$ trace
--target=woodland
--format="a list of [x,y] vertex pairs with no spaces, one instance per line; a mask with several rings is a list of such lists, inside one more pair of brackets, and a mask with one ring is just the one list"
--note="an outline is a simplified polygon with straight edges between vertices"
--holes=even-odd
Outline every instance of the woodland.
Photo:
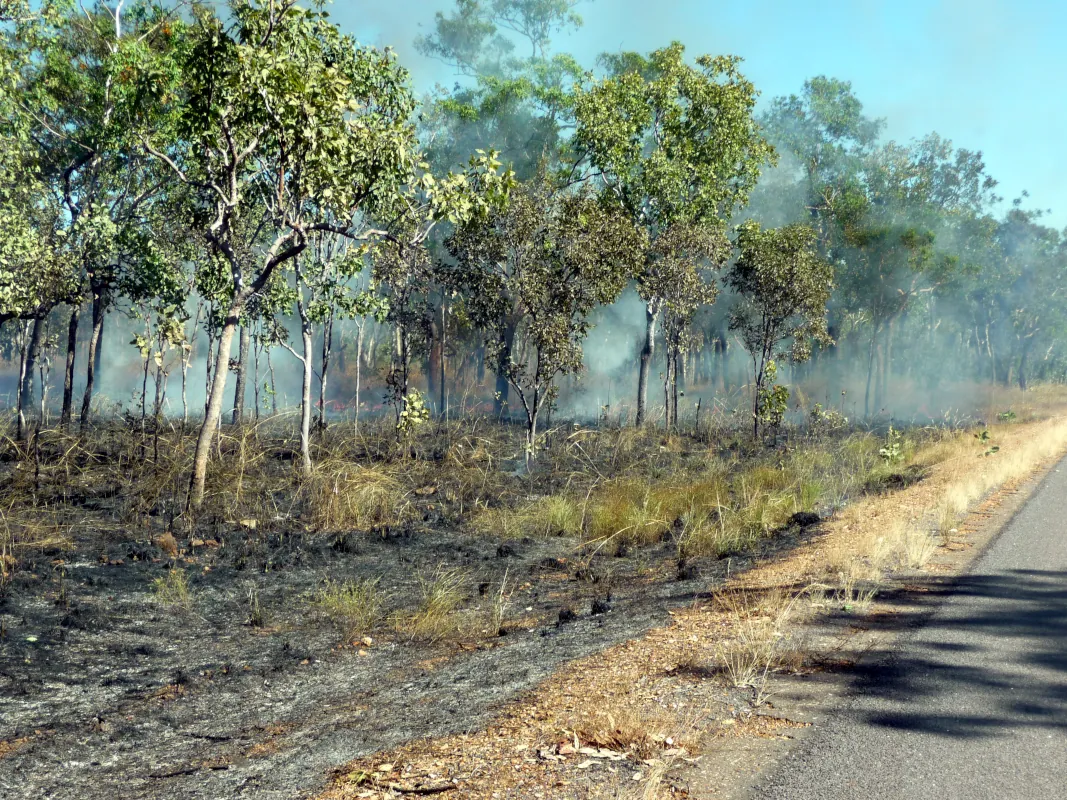
[[[442,82],[421,97],[392,48],[363,45],[332,21],[329,4],[288,0],[0,0],[0,697],[0,772],[18,758],[26,797],[57,786],[53,750],[93,724],[101,763],[74,776],[79,797],[147,796],[164,780],[168,797],[194,797],[210,778],[219,796],[238,796],[236,741],[273,741],[272,714],[309,730],[356,724],[339,710],[355,679],[379,687],[383,719],[404,720],[403,677],[429,651],[462,660],[493,648],[501,695],[473,679],[464,711],[440,717],[433,683],[424,685],[425,711],[399,734],[367,721],[350,743],[298,757],[264,750],[258,786],[318,786],[333,766],[413,737],[462,730],[563,662],[647,630],[664,610],[803,540],[810,528],[856,500],[920,483],[936,463],[929,451],[963,439],[994,458],[988,427],[1043,417],[1067,373],[1067,233],[1052,229],[1025,196],[1005,202],[980,153],[933,133],[905,143],[889,140],[845,77],[811,76],[790,96],[762,98],[738,56],[694,52],[673,41],[651,52],[609,52],[586,64],[556,46],[595,5],[573,0],[462,0],[411,28],[416,50],[442,64]],[[226,765],[131,721],[142,711],[168,732],[215,730],[227,708],[240,709],[220,736]],[[255,688],[266,675],[281,684],[319,663],[326,674],[281,710]],[[931,519],[930,534],[954,530],[960,507]],[[365,669],[356,665],[384,639],[395,647]]]

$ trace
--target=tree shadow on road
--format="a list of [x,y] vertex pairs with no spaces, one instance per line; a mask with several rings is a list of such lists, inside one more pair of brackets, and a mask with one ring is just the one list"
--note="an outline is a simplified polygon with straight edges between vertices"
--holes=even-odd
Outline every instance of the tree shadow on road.
[[1014,570],[965,576],[950,582],[933,580],[881,598],[892,610],[881,616],[888,628],[907,632],[888,649],[871,653],[855,668],[852,690],[857,697],[857,709],[869,725],[950,737],[992,737],[1030,728],[1067,732],[1067,571],[1037,570]]

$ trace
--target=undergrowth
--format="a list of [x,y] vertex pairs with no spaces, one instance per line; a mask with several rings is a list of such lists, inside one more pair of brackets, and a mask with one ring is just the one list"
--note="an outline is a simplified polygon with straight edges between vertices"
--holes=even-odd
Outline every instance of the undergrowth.
[[352,638],[371,631],[381,618],[385,600],[377,578],[337,583],[327,581],[315,594],[312,601],[314,606],[337,626],[345,637]]

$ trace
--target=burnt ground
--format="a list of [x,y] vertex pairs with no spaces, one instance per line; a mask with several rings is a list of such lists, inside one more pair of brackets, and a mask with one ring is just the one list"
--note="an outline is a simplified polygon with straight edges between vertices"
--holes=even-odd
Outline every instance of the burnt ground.
[[[672,540],[617,556],[578,556],[573,539],[559,538],[502,542],[435,528],[408,528],[342,537],[249,530],[220,524],[204,546],[181,540],[182,555],[172,558],[151,543],[86,529],[77,532],[72,548],[43,553],[23,563],[0,603],[0,795],[6,798],[293,798],[313,796],[336,766],[414,738],[461,732],[484,725],[496,709],[550,675],[560,664],[633,637],[667,620],[667,609],[691,602],[748,559],[691,563],[680,576]],[[324,581],[379,577],[395,613],[415,604],[419,576],[442,566],[464,569],[466,633],[436,642],[416,641],[388,623],[371,632],[372,642],[348,641],[310,600]],[[187,609],[161,604],[152,583],[171,569],[186,570],[193,595]],[[511,594],[508,621],[501,632],[489,630],[491,600],[503,584]],[[250,592],[257,595],[265,618],[259,626],[250,625]],[[790,534],[767,545],[780,548],[797,540]]]

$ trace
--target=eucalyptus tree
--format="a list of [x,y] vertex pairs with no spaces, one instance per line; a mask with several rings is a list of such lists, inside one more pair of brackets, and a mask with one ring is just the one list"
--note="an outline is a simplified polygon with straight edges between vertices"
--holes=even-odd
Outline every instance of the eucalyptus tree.
[[317,234],[313,247],[314,271],[308,286],[316,300],[310,306],[310,321],[320,325],[322,331],[319,367],[318,427],[321,433],[326,428],[327,386],[333,352],[336,326],[342,320],[361,320],[370,317],[382,323],[388,310],[387,302],[366,279],[367,247],[353,247],[350,240],[332,233]]
[[[785,225],[794,222],[808,222],[818,231],[819,254],[833,262],[841,257],[845,233],[868,208],[863,183],[864,160],[876,146],[885,121],[868,117],[850,82],[824,76],[818,76],[805,81],[799,94],[775,98],[760,118],[761,124],[782,158],[779,170],[753,194],[751,209],[763,224]],[[851,309],[840,305],[837,296],[830,301],[829,330],[836,341],[857,319]],[[831,355],[841,355],[837,341],[827,349]],[[841,364],[835,361],[825,366],[835,375]]]
[[[411,170],[415,136],[409,119],[414,106],[406,71],[398,66],[391,52],[358,46],[319,11],[301,9],[291,0],[262,4],[246,0],[231,0],[226,17],[217,16],[207,7],[197,6],[185,37],[186,45],[172,56],[174,80],[167,65],[143,71],[142,84],[173,106],[177,121],[172,138],[141,127],[145,148],[179,180],[195,190],[200,210],[200,230],[210,247],[229,268],[216,361],[205,418],[198,437],[188,503],[194,509],[202,503],[211,441],[220,419],[230,350],[236,327],[251,301],[266,288],[276,271],[286,267],[306,249],[314,232],[334,231],[357,239],[376,235],[361,224],[373,207],[390,199]],[[253,269],[246,274],[232,241],[237,217],[258,209],[270,216],[270,236]]]
[[362,271],[366,248],[351,246],[350,238],[332,231],[318,231],[312,234],[310,248],[293,260],[293,281],[289,292],[291,305],[295,306],[302,348],[299,352],[283,339],[280,343],[300,362],[302,369],[300,409],[300,446],[302,467],[306,473],[312,469],[310,442],[312,407],[312,381],[314,370],[314,329],[317,324],[322,328],[322,350],[319,368],[319,426],[324,427],[326,390],[334,321],[339,313],[346,316],[383,316],[386,306],[382,298],[374,292],[363,290],[353,285],[353,280]]
[[711,272],[728,259],[732,248],[729,241],[718,227],[676,225],[663,232],[649,248],[650,257],[655,263],[655,273],[666,278],[656,293],[662,300],[666,357],[666,367],[664,377],[665,425],[669,429],[678,423],[678,389],[679,361],[694,344],[692,326],[694,318],[701,308],[713,304],[719,291]]
[[196,243],[188,229],[180,221],[162,213],[157,213],[140,228],[126,231],[125,237],[137,237],[139,241],[122,241],[117,249],[124,254],[137,254],[135,259],[128,256],[119,262],[119,275],[114,289],[129,303],[131,316],[143,326],[143,333],[136,334],[130,343],[136,347],[142,360],[142,383],[140,399],[142,434],[144,430],[148,404],[148,379],[151,372],[154,378],[153,418],[158,432],[166,396],[167,378],[173,366],[173,356],[176,352],[180,360],[185,358],[186,326],[188,319],[188,292],[191,282],[187,267],[195,259]]
[[[579,29],[584,22],[577,11],[583,0],[457,0],[452,9],[437,13],[427,33],[415,39],[416,50],[449,66],[457,78],[452,86],[438,86],[419,112],[419,130],[428,161],[439,171],[463,166],[470,151],[492,149],[500,153],[501,160],[523,180],[535,178],[545,160],[555,169],[567,147],[568,132],[573,126],[573,91],[585,72],[571,55],[555,50],[552,42],[560,35]],[[439,410],[444,410],[446,391],[444,378],[445,338],[453,306],[446,291],[436,297],[437,308],[427,307],[426,344],[432,395],[437,393]],[[497,375],[494,405],[498,417],[508,407],[509,383]]]
[[[650,244],[676,225],[707,227],[711,235],[722,235],[726,220],[747,201],[764,165],[775,158],[753,115],[758,91],[739,71],[740,58],[700,56],[693,65],[686,61],[682,44],[676,43],[645,56],[629,52],[605,59],[611,75],[577,92],[575,110],[577,126],[573,141],[576,174],[583,163],[591,166],[590,176],[603,183],[606,195],[647,232]],[[691,280],[695,260],[660,260],[650,250],[636,273],[636,288],[645,305],[645,338],[640,357],[637,399],[637,423],[643,423],[646,412],[648,378],[657,328],[666,300],[665,294],[682,280]],[[672,273],[669,268],[680,268],[683,273]]]
[[581,27],[582,19],[575,9],[582,0],[457,0],[452,13],[437,12],[431,31],[415,40],[416,49],[451,66],[464,79],[450,90],[438,89],[432,101],[421,110],[421,127],[429,159],[436,167],[448,169],[463,164],[471,150],[493,148],[522,179],[534,177],[543,158],[555,159],[564,143],[565,129],[571,125],[573,88],[584,72],[572,56],[552,51],[552,37]]
[[820,251],[826,257],[833,259],[832,249],[841,224],[846,220],[856,199],[858,177],[861,172],[863,157],[871,152],[884,126],[884,121],[864,116],[862,103],[855,95],[850,82],[818,75],[804,82],[801,94],[775,98],[759,119],[768,138],[785,158],[782,167],[800,171],[804,191],[803,204],[810,222],[818,230]]
[[48,0],[19,27],[19,38],[27,52],[26,67],[19,73],[20,111],[27,119],[39,153],[39,178],[59,211],[65,246],[75,259],[82,278],[78,292],[65,299],[72,306],[68,328],[63,420],[71,420],[73,366],[80,306],[86,293],[92,300],[92,326],[81,425],[88,424],[96,378],[95,370],[106,310],[114,295],[122,260],[139,262],[139,255],[121,250],[126,243],[144,241],[136,234],[151,206],[161,199],[165,186],[158,168],[136,144],[131,121],[135,113],[164,129],[167,123],[145,105],[136,70],[174,47],[175,9],[153,0],[134,2],[98,0],[90,5]]
[[496,151],[479,151],[470,157],[464,170],[450,172],[439,180],[421,163],[419,172],[412,175],[404,193],[384,227],[388,234],[372,254],[373,264],[372,277],[383,293],[388,308],[383,317],[393,328],[394,340],[391,363],[386,378],[388,397],[396,412],[398,434],[414,419],[408,406],[414,401],[423,414],[423,397],[410,389],[410,368],[414,347],[427,342],[430,337],[432,310],[429,303],[432,292],[439,285],[437,264],[429,248],[430,237],[443,223],[450,226],[470,224],[479,225],[506,205],[515,182],[512,170],[503,169]]
[[[461,226],[445,243],[455,262],[452,278],[462,293],[468,314],[479,324],[494,333],[488,355],[497,373],[506,379],[522,403],[527,425],[527,460],[535,453],[539,413],[557,394],[556,377],[579,374],[583,368],[582,344],[591,326],[589,315],[596,307],[611,304],[620,296],[647,244],[644,231],[617,209],[608,206],[588,192],[558,194],[543,177],[515,192],[508,207],[493,214],[487,221],[475,220]],[[528,360],[518,358],[513,345],[515,336],[522,337],[530,354]]]
[[30,6],[29,0],[0,0],[0,23],[14,22],[27,17],[32,13]]
[[66,241],[62,208],[41,176],[42,151],[35,143],[30,119],[21,106],[22,72],[32,54],[21,44],[16,31],[0,28],[0,230],[4,231],[0,239],[0,325],[12,320],[39,318],[77,294],[77,282]]
[[817,252],[817,232],[810,226],[795,224],[779,228],[765,229],[751,219],[738,226],[736,240],[738,255],[726,278],[727,283],[740,297],[731,314],[730,327],[738,333],[751,358],[754,378],[753,407],[753,434],[758,440],[761,424],[779,422],[789,393],[774,385],[778,358],[797,363],[810,359],[812,342],[829,343],[826,320],[826,306],[833,288],[833,267]]
[[[932,134],[905,147],[892,141],[872,151],[863,161],[862,198],[841,235],[839,274],[844,308],[862,317],[869,329],[865,414],[871,413],[871,400],[880,405],[888,379],[896,324],[917,298],[932,295],[953,285],[960,276],[977,270],[987,257],[995,228],[987,208],[998,199],[994,193],[996,182],[987,175],[981,153],[954,148],[951,142]],[[872,398],[872,381],[878,364],[878,381]]]
[[984,318],[984,331],[978,331],[990,363],[989,378],[1007,384],[1014,380],[1023,391],[1027,388],[1036,353],[1045,361],[1057,350],[1062,351],[1067,325],[1064,297],[1067,275],[1067,241],[1061,233],[1041,224],[1041,213],[1022,209],[1020,198],[997,226],[995,236],[999,257],[977,280],[978,289],[972,296]]

